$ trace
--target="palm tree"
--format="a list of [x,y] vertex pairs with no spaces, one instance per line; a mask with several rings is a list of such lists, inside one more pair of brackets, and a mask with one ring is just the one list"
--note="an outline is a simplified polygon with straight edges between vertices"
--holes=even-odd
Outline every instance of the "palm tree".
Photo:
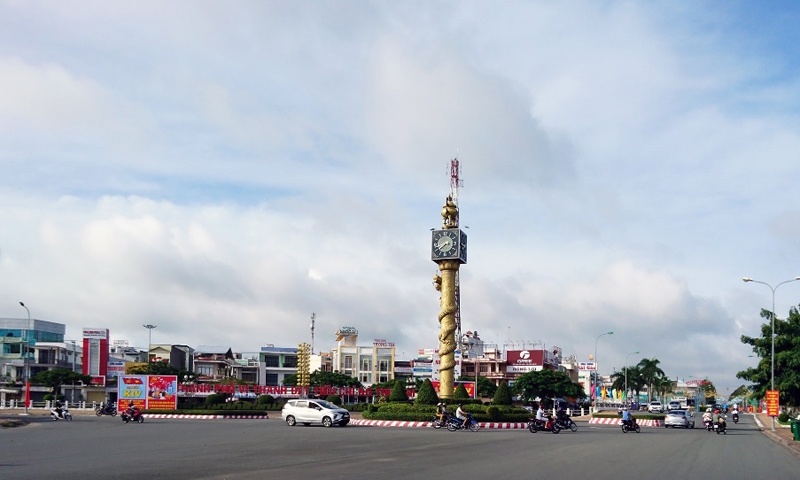
[[631,366],[627,368],[627,381],[628,387],[631,391],[635,392],[635,396],[636,402],[639,402],[640,394],[643,387],[647,385],[642,375],[641,370],[638,366]]
[[659,366],[660,361],[655,358],[651,359],[644,358],[637,364],[640,369],[643,380],[648,387],[648,404],[652,399],[652,393],[655,382],[658,377],[663,377],[665,374]]

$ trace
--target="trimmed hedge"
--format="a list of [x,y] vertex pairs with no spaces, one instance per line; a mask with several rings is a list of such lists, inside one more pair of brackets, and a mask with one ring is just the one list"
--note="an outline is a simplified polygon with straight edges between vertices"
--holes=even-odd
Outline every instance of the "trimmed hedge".
[[[435,406],[412,405],[403,403],[389,403],[379,406],[372,405],[361,412],[364,419],[378,420],[421,421],[430,421],[436,414]],[[464,401],[464,410],[472,414],[475,419],[482,422],[526,422],[531,416],[530,412],[524,409],[507,406],[486,406],[479,403],[468,404]]]
[[143,413],[150,414],[190,415],[263,415],[268,414],[265,409],[253,410],[231,409],[219,409],[213,410],[199,408],[201,409],[181,410],[143,410]]
[[[664,420],[666,414],[634,413],[632,411],[632,415],[637,419],[648,420]],[[595,413],[591,415],[594,418],[621,418],[621,415],[614,413],[615,414],[607,413]]]

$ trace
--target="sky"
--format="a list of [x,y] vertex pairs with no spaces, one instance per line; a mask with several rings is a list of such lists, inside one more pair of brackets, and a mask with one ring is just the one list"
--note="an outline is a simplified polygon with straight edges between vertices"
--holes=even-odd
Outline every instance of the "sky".
[[[462,328],[509,349],[556,346],[583,362],[596,353],[602,375],[653,357],[672,379],[708,378],[724,393],[742,384],[735,373],[757,363],[739,337],[760,334],[761,308],[772,309],[772,286],[800,275],[800,211],[795,193],[800,166],[798,23],[800,8],[780,2],[436,1],[47,2],[0,0],[0,317],[24,319],[23,300],[34,318],[65,323],[68,338],[80,338],[82,327],[109,327],[112,338],[145,348],[151,323],[153,343],[230,346],[234,351],[257,351],[262,345],[291,346],[311,341],[310,318],[316,314],[314,350],[330,350],[339,326],[354,326],[363,344],[379,338],[395,343],[399,359],[414,358],[418,349],[437,347],[439,297],[431,283],[437,268],[430,258],[430,230],[442,226],[441,209],[450,190],[450,160],[457,157],[461,165],[460,220],[469,236],[468,262],[460,271]],[[774,290],[778,318],[800,302],[799,281]],[[743,283],[744,276],[770,284]]]

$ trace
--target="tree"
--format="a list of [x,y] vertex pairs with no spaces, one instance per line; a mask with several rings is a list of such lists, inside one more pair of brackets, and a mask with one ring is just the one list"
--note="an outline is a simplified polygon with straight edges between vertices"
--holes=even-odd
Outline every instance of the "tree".
[[507,384],[505,381],[502,381],[497,389],[492,401],[492,405],[512,405],[512,400],[511,393]]
[[648,387],[648,404],[652,399],[653,388],[657,378],[665,375],[664,371],[658,366],[660,361],[654,358],[650,359],[645,358],[640,361],[638,365],[640,369],[641,375],[645,383]]
[[454,399],[459,400],[464,400],[469,399],[471,398],[468,393],[464,385],[463,384],[459,384],[457,388],[455,389],[454,394]]
[[[775,331],[774,343],[775,353],[774,369],[775,389],[779,391],[780,403],[789,406],[800,406],[800,314],[796,307],[791,307],[789,313],[788,318],[784,320],[774,318]],[[771,390],[772,372],[771,358],[772,346],[772,312],[762,308],[761,317],[768,321],[761,325],[761,337],[742,336],[741,340],[744,344],[752,346],[753,353],[761,359],[756,367],[746,369],[737,373],[737,378],[752,382],[751,389],[755,398],[764,398],[767,390]]]
[[[324,372],[316,369],[309,377],[310,386],[325,386],[346,387],[363,388],[363,384],[356,379],[347,375],[337,372]],[[283,386],[297,386],[297,373],[284,377]]]
[[32,382],[49,386],[53,394],[57,396],[62,385],[82,382],[87,385],[91,383],[92,377],[75,372],[70,369],[60,368],[40,372],[30,378]]
[[408,398],[405,387],[404,383],[400,381],[395,382],[389,397],[389,402],[407,402]]
[[513,391],[517,394],[523,397],[525,401],[533,400],[537,397],[545,398],[568,397],[582,399],[585,395],[583,388],[579,385],[571,381],[570,378],[563,373],[545,369],[546,370],[528,372],[520,376],[514,383]]
[[149,363],[140,365],[136,365],[129,368],[129,373],[133,375],[178,375],[180,380],[184,371],[179,370],[173,367],[165,360],[158,361],[153,361]]
[[438,397],[429,379],[425,379],[422,384],[417,393],[414,404],[418,405],[436,405],[439,401]]

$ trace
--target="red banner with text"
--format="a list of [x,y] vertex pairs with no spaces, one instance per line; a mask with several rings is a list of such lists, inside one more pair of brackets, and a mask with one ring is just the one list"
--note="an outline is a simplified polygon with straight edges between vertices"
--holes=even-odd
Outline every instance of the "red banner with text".
[[766,393],[766,398],[767,414],[770,416],[779,416],[779,391],[775,390],[768,390]]

